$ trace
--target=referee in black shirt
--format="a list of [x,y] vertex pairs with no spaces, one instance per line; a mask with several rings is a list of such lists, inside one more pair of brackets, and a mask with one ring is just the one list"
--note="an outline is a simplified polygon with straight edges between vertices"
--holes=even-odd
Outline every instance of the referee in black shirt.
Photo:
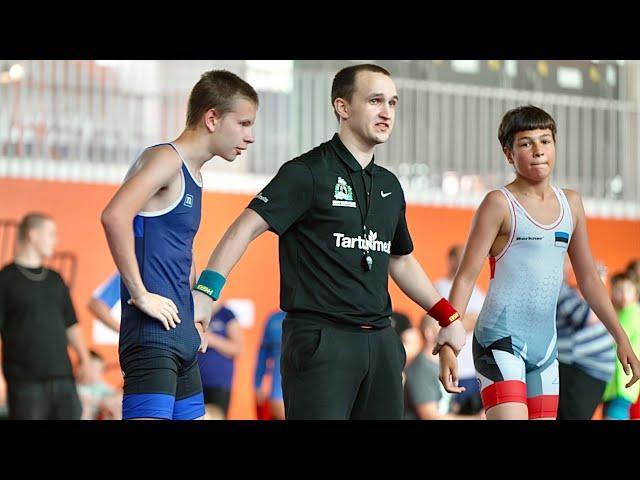
[[2,368],[7,386],[9,419],[52,420],[64,420],[81,419],[81,407],[66,346],[70,343],[80,358],[80,376],[88,363],[89,354],[78,324],[68,289],[58,273],[43,266],[44,259],[53,254],[57,240],[56,225],[52,218],[45,214],[33,213],[25,216],[18,227],[18,250],[13,262],[0,271],[0,333],[2,340]]
[[279,236],[281,308],[288,313],[283,323],[281,367],[286,419],[400,419],[403,412],[402,373],[406,357],[402,343],[390,324],[391,304],[388,288],[388,274],[406,294],[451,330],[452,347],[458,351],[464,343],[464,330],[454,309],[439,296],[421,267],[412,255],[413,245],[405,218],[405,197],[395,174],[374,163],[374,147],[387,141],[393,127],[398,98],[395,85],[388,72],[381,67],[366,64],[345,68],[335,76],[332,88],[332,102],[340,129],[331,140],[284,164],[274,178],[254,199],[227,231],[213,253],[195,288],[196,319],[209,315],[213,297],[217,299],[227,276],[252,240],[269,229]]

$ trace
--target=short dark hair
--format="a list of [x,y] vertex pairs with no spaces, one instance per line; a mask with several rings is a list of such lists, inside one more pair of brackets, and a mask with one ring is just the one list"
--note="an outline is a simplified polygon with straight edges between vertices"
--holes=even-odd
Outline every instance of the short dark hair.
[[383,74],[390,77],[391,75],[387,70],[379,66],[372,64],[361,64],[342,68],[334,77],[331,92],[331,104],[334,109],[334,114],[339,122],[340,118],[334,106],[336,98],[341,98],[347,101],[351,101],[354,92],[356,87],[356,77],[359,72],[366,71]]
[[555,143],[557,129],[555,121],[547,112],[533,105],[527,105],[518,107],[507,112],[502,119],[498,131],[498,138],[503,149],[507,148],[512,149],[515,134],[519,132],[528,130],[547,129],[551,130],[552,136]]
[[613,286],[618,283],[625,281],[630,281],[628,282],[634,283],[631,277],[624,272],[620,272],[615,274],[611,277],[611,285]]
[[195,85],[190,93],[186,123],[187,127],[195,127],[205,112],[213,107],[221,116],[232,110],[236,99],[240,97],[248,100],[254,103],[257,107],[259,103],[258,95],[251,85],[236,75],[226,70],[212,70],[202,74],[201,78]]
[[25,242],[28,238],[29,232],[34,229],[38,228],[46,221],[53,221],[53,217],[45,213],[39,212],[30,212],[23,217],[18,226],[18,242]]
[[638,269],[638,265],[640,265],[640,259],[635,259],[633,260],[632,260],[628,263],[626,268],[626,272],[635,275],[635,271]]

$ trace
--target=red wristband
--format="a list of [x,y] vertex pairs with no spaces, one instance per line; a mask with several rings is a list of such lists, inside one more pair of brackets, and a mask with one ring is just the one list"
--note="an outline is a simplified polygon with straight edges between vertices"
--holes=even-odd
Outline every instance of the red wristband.
[[427,313],[432,317],[437,320],[441,327],[446,327],[461,317],[459,314],[451,304],[443,297],[434,305],[429,309]]

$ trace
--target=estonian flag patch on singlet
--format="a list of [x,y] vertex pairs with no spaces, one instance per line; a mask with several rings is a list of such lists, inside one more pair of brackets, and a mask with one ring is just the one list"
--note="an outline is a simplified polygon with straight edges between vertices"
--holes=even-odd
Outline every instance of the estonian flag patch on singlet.
[[569,238],[569,234],[565,232],[562,232],[559,231],[555,232],[555,246],[560,247],[566,247],[568,246]]

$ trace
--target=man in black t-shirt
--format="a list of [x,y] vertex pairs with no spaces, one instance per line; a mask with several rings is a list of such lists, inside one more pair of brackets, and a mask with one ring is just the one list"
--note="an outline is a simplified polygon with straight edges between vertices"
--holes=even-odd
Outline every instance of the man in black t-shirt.
[[57,240],[56,225],[53,219],[46,214],[32,213],[25,216],[18,227],[18,249],[13,262],[0,270],[0,333],[2,340],[2,371],[6,381],[9,419],[80,419],[81,409],[66,345],[71,344],[77,353],[80,361],[79,376],[83,375],[83,370],[89,359],[88,351],[80,330],[67,286],[58,273],[43,266],[43,260],[53,254]]
[[[194,295],[196,318],[206,318],[229,273],[253,239],[269,229],[279,236],[281,309],[288,313],[283,323],[281,365],[286,419],[400,419],[403,411],[402,380],[405,352],[398,336],[390,326],[391,300],[388,291],[388,275],[410,297],[448,328],[453,349],[458,351],[464,343],[464,330],[455,311],[436,291],[412,253],[413,247],[405,216],[406,203],[401,185],[394,174],[374,162],[374,147],[387,141],[393,126],[398,98],[396,87],[388,72],[375,65],[356,65],[337,72],[332,85],[332,102],[340,129],[331,140],[284,164],[274,178],[252,201],[226,233],[212,254],[207,267],[196,284]],[[273,282],[269,279],[255,279],[261,282]]]

